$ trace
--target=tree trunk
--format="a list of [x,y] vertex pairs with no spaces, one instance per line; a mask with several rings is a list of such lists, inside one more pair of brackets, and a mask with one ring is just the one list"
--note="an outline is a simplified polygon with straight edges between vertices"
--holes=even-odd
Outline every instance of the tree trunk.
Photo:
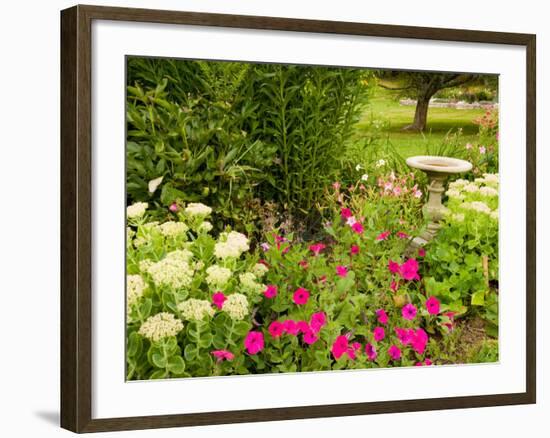
[[412,124],[405,127],[404,130],[413,130],[421,132],[425,130],[427,122],[427,117],[429,105],[429,101],[433,94],[425,93],[418,97],[417,103],[415,111],[414,120]]

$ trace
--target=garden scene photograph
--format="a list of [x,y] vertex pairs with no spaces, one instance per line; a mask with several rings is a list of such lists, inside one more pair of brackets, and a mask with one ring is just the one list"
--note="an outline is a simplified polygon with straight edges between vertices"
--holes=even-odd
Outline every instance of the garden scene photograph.
[[499,362],[499,113],[498,76],[477,73],[404,71],[341,67],[126,57],[126,380],[139,380],[400,367],[450,366]]

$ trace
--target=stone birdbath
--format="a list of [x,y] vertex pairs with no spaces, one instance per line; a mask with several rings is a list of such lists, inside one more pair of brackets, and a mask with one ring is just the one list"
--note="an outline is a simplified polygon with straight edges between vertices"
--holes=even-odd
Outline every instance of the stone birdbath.
[[455,158],[440,156],[414,156],[407,159],[406,162],[409,167],[420,170],[427,174],[428,180],[428,197],[427,201],[423,207],[423,213],[428,222],[427,228],[423,233],[412,240],[406,252],[409,254],[415,253],[417,249],[426,245],[429,241],[433,239],[441,227],[440,221],[445,216],[447,209],[442,203],[442,196],[445,190],[445,184],[449,176],[456,174],[468,172],[472,169],[472,164],[467,161]]

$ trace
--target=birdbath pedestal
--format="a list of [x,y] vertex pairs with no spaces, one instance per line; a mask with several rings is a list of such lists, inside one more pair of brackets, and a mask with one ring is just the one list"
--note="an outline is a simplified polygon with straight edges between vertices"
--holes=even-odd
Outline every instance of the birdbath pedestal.
[[432,240],[435,236],[441,227],[440,222],[446,214],[447,209],[442,203],[442,196],[445,190],[445,183],[450,175],[467,172],[472,169],[472,164],[467,161],[450,157],[438,156],[415,156],[407,159],[406,162],[409,167],[420,170],[427,174],[428,180],[428,198],[423,207],[423,213],[428,222],[426,230],[420,235],[414,238],[410,243],[406,253],[412,254]]

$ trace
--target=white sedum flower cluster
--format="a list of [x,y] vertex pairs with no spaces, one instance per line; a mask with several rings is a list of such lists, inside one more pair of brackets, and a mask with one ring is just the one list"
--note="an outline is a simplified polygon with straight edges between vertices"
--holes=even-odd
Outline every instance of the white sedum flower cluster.
[[485,203],[480,201],[474,201],[472,202],[467,202],[462,204],[462,208],[463,208],[480,212],[490,214],[492,211],[489,206]]
[[143,216],[148,207],[148,203],[144,202],[137,202],[127,207],[127,217],[130,218],[139,218]]
[[244,235],[234,231],[228,233],[226,232],[221,234],[219,240],[215,245],[214,252],[216,257],[221,259],[230,258],[238,258],[243,253],[249,250],[249,243],[248,238]]
[[171,313],[166,312],[162,312],[148,318],[141,326],[138,333],[143,336],[154,342],[159,341],[164,338],[177,335],[183,328],[183,323]]
[[242,289],[248,292],[255,293],[260,293],[265,289],[265,285],[258,282],[256,276],[251,272],[247,272],[239,275],[239,279]]
[[194,272],[188,261],[193,257],[191,252],[187,250],[177,250],[166,255],[165,258],[147,267],[147,271],[151,277],[156,286],[161,286],[163,285],[175,288],[180,288],[189,286],[191,284]]
[[213,228],[213,224],[208,221],[203,221],[197,228],[197,232],[202,233],[206,233],[210,232]]
[[184,320],[202,320],[206,316],[211,317],[214,315],[215,311],[209,301],[191,298],[187,300],[182,302],[178,306]]
[[223,305],[223,310],[234,320],[240,320],[244,319],[249,312],[248,306],[249,306],[247,298],[245,295],[238,293],[234,293],[229,295]]
[[232,273],[230,269],[222,267],[218,265],[213,265],[208,267],[206,271],[207,274],[206,281],[209,286],[213,288],[223,288],[227,283],[231,277]]
[[186,210],[184,210],[187,215],[195,217],[195,216],[204,217],[205,217],[211,214],[212,210],[212,208],[201,203],[189,203],[185,209]]
[[143,293],[146,288],[146,283],[140,275],[134,274],[136,275],[127,275],[126,285],[127,299],[127,308],[129,309],[131,305],[138,301],[141,296],[142,298]]
[[266,266],[262,263],[258,263],[256,264],[255,264],[251,271],[257,278],[263,278],[263,277],[268,271],[269,270],[267,266]]
[[185,236],[189,228],[186,224],[182,222],[169,221],[165,222],[158,226],[158,228],[163,236],[168,237],[172,237]]
[[464,221],[464,214],[456,212],[456,208],[477,212],[485,214],[498,221],[499,217],[498,208],[498,198],[499,194],[498,190],[499,182],[499,178],[498,174],[486,174],[481,178],[476,178],[473,182],[462,179],[457,180],[449,184],[449,188],[446,193],[450,201],[449,205],[454,207],[455,211],[450,217],[454,220],[460,222]]

